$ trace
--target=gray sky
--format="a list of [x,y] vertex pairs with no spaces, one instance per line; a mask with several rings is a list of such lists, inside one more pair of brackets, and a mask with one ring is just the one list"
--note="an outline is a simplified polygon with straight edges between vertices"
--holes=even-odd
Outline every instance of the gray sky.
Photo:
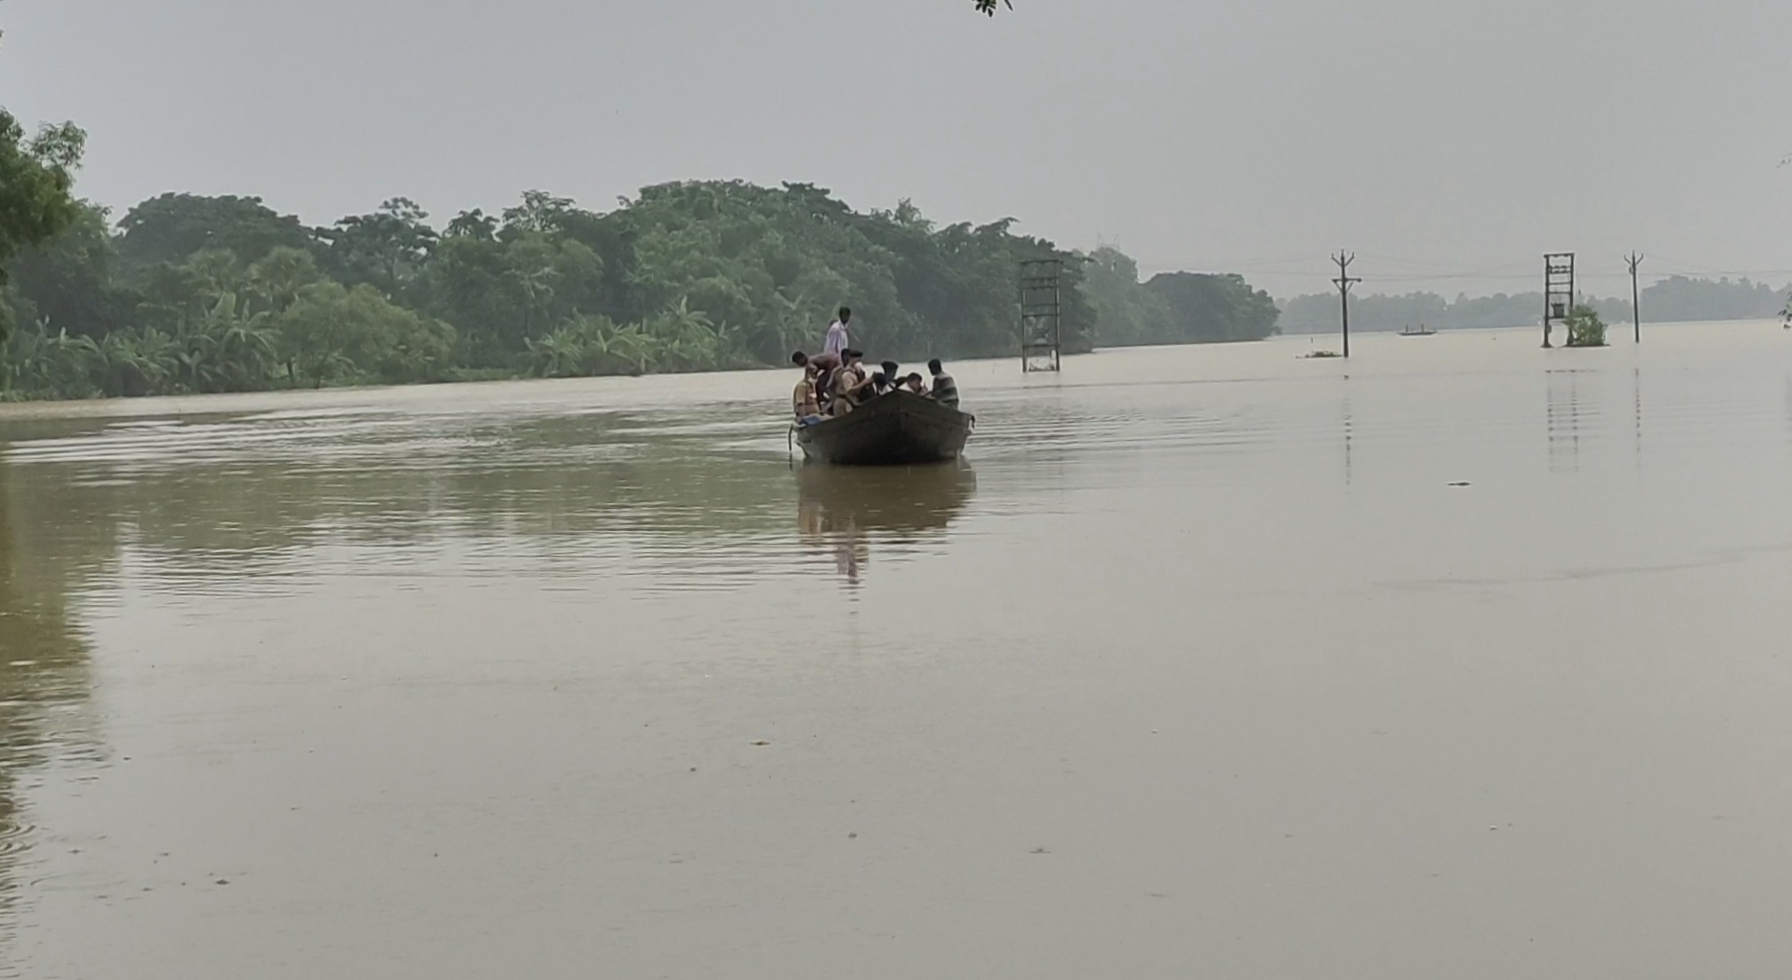
[[252,194],[319,224],[406,194],[444,219],[463,207],[501,208],[528,187],[551,190],[603,210],[644,184],[687,178],[814,181],[864,209],[909,197],[939,221],[1020,217],[1022,229],[1077,247],[1116,243],[1148,269],[1238,270],[1279,295],[1325,289],[1331,250],[1353,248],[1369,291],[1536,289],[1542,250],[1576,249],[1596,291],[1617,293],[1625,250],[1648,252],[1645,271],[1792,278],[1792,166],[1792,85],[1785,67],[1792,8],[1785,0],[1475,0],[1255,0],[1222,4],[1167,0],[1016,0],[1017,10],[986,21],[964,0],[312,0],[303,4],[230,0],[6,0],[0,4],[0,102],[27,121],[74,118],[92,137],[81,193],[120,209],[163,190]]

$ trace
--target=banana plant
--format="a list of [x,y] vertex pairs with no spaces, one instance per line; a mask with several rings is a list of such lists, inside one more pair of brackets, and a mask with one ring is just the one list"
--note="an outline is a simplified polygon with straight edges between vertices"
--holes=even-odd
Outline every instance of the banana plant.
[[127,329],[109,334],[99,345],[102,374],[101,387],[105,395],[112,397],[138,396],[166,392],[179,367],[177,345],[172,337],[153,328],[143,330]]
[[98,345],[88,336],[70,336],[64,327],[51,334],[48,320],[39,319],[29,328],[18,332],[11,340],[9,359],[15,385],[26,393],[57,398],[85,398],[100,393],[93,380],[105,361]]

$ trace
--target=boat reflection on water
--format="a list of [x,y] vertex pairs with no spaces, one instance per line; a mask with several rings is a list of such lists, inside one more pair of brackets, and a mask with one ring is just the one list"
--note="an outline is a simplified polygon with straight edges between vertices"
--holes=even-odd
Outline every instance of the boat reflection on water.
[[976,491],[975,471],[959,462],[909,467],[843,467],[819,465],[803,466],[798,474],[798,525],[801,538],[809,546],[832,554],[838,574],[850,585],[859,585],[873,543],[900,553],[921,542],[943,539],[946,528],[963,510]]

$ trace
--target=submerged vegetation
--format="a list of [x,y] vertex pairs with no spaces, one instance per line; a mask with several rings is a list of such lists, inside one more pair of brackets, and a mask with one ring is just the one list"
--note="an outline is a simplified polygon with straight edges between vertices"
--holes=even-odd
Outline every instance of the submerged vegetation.
[[1573,347],[1600,347],[1606,345],[1607,326],[1596,309],[1588,304],[1576,304],[1565,321],[1567,332],[1567,345]]

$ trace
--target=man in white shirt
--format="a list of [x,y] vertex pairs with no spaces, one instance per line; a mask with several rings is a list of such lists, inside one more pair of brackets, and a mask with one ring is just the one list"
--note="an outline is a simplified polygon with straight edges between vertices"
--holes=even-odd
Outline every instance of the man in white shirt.
[[837,319],[830,324],[826,336],[824,347],[825,353],[840,354],[850,346],[848,327],[852,314],[849,308],[842,306],[838,311]]

